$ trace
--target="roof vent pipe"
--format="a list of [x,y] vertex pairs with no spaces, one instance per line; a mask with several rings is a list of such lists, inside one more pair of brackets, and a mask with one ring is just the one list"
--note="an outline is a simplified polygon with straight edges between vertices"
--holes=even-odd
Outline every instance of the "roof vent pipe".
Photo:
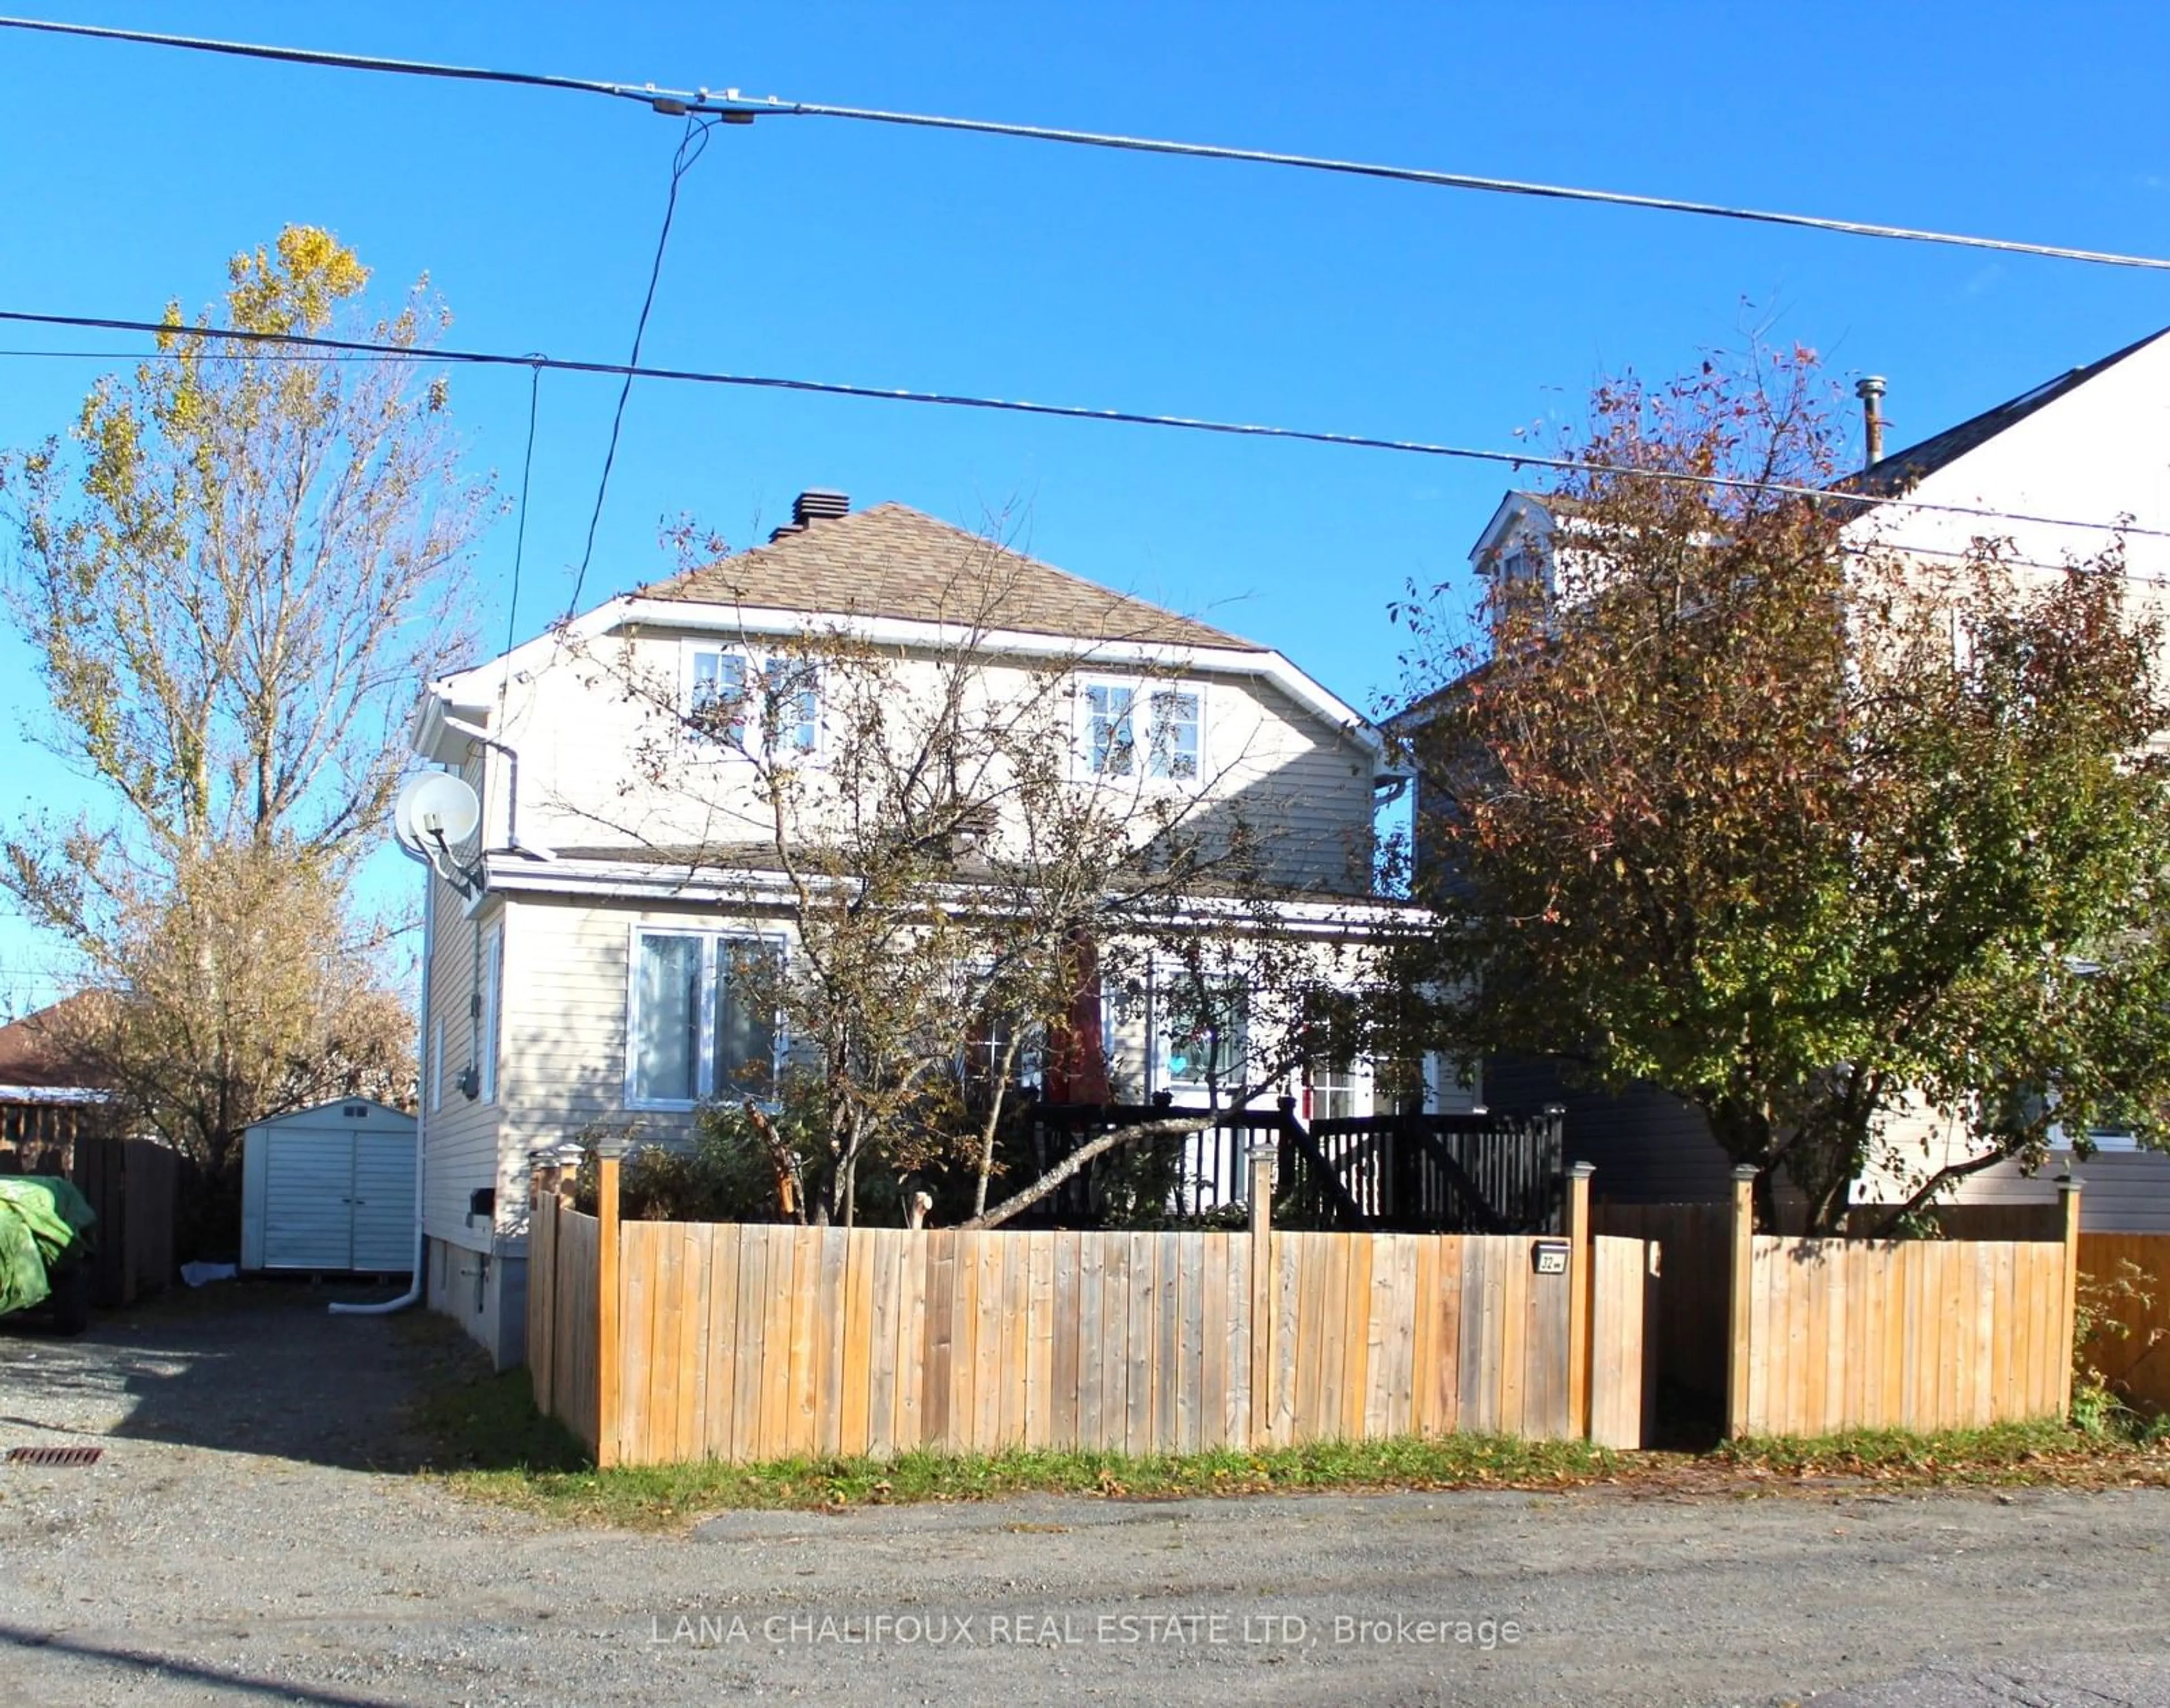
[[1863,403],[1865,442],[1864,467],[1873,465],[1883,458],[1884,419],[1881,411],[1881,400],[1887,391],[1886,380],[1883,376],[1868,375],[1857,379],[1855,392]]

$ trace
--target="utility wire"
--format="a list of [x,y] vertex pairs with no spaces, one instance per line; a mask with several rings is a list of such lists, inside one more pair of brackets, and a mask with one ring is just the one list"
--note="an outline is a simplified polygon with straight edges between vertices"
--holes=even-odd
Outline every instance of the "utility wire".
[[511,651],[516,635],[517,613],[539,404],[539,384],[544,361],[539,356],[531,358],[531,385],[508,606],[506,651]]
[[740,94],[738,90],[685,89],[296,48],[1,16],[0,27],[326,67],[582,93],[634,101],[670,115],[703,115],[741,125],[762,117],[815,117],[999,137],[1099,148],[1292,169],[1447,189],[1571,201],[1796,228],[1864,238],[1928,244],[2110,266],[2170,271],[2170,259],[2048,244],[1678,198],[1501,178],[1328,157],[1035,125]]
[[655,301],[682,180],[704,153],[717,120],[689,117],[673,158],[665,211],[660,228],[644,297],[637,319],[631,351],[613,413],[610,433],[584,547],[568,606],[568,619],[576,613],[594,549],[596,534],[633,379],[638,372],[644,333]]
[[490,367],[531,367],[537,369],[964,409],[1367,450],[1529,468],[1638,478],[1721,490],[1759,491],[1841,503],[2075,529],[2131,537],[2170,538],[2170,529],[1871,495],[1776,481],[1593,462],[1524,450],[1501,450],[1264,424],[822,381],[446,348],[419,348],[312,335],[224,329],[107,317],[49,313],[0,308],[0,322],[152,334],[374,355],[388,359]]

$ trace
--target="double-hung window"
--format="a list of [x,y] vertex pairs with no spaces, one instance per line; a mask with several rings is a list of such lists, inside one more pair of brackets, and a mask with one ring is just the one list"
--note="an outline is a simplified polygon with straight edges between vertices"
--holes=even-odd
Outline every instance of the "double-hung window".
[[743,745],[746,729],[746,714],[747,661],[740,654],[718,648],[696,647],[690,651],[687,717],[698,731],[713,741],[735,747]]
[[1091,776],[1104,778],[1128,778],[1135,774],[1135,739],[1131,723],[1135,688],[1126,684],[1097,683],[1086,686],[1086,767]]
[[634,930],[629,984],[626,1100],[631,1108],[686,1109],[705,1097],[772,1099],[780,1063],[781,1036],[775,1010],[775,977],[780,967],[781,949],[771,940],[643,927]]
[[1202,731],[1201,722],[1202,696],[1195,688],[1156,688],[1149,693],[1150,724],[1148,740],[1147,774],[1152,778],[1193,784],[1201,776]]
[[750,754],[765,752],[771,756],[812,755],[818,751],[821,721],[820,671],[815,661],[778,655],[757,656],[739,648],[694,644],[687,648],[685,715],[694,733],[721,747]]
[[1195,787],[1204,777],[1205,696],[1198,684],[1095,679],[1083,683],[1080,767],[1086,776],[1098,779],[1145,779]]

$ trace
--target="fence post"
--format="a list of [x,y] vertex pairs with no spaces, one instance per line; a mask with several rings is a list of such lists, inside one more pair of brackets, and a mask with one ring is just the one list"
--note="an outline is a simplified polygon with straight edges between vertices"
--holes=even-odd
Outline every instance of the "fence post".
[[2074,1375],[2076,1326],[2076,1291],[2078,1275],[2082,1182],[2070,1176],[2060,1176],[2058,1181],[2062,1221],[2062,1238],[2065,1256],[2062,1309],[2062,1365],[2060,1416],[2070,1416]]
[[1592,1262],[1590,1189],[1594,1165],[1585,1161],[1574,1164],[1569,1171],[1564,1232],[1569,1241],[1568,1390],[1570,1437],[1590,1439],[1591,1422],[1590,1335]]
[[619,1406],[622,1382],[620,1336],[619,1146],[615,1141],[607,1140],[597,1148],[598,1257],[596,1356],[597,1408],[596,1462],[599,1469],[614,1466],[619,1457]]
[[1278,1146],[1269,1140],[1254,1143],[1249,1148],[1249,1237],[1251,1288],[1248,1347],[1251,1416],[1247,1446],[1263,1446],[1273,1416],[1273,1397],[1269,1390],[1275,1364],[1272,1346],[1271,1203]]
[[1758,1171],[1753,1165],[1740,1165],[1734,1171],[1727,1377],[1727,1437],[1736,1439],[1748,1433],[1750,1363],[1757,1351],[1753,1345],[1752,1263],[1755,1226],[1754,1185]]
[[[536,1165],[530,1177],[526,1350],[536,1406],[544,1415],[554,1415],[554,1325],[556,1318],[556,1193],[559,1170],[554,1165]],[[546,1219],[550,1228],[549,1237],[542,1237]]]

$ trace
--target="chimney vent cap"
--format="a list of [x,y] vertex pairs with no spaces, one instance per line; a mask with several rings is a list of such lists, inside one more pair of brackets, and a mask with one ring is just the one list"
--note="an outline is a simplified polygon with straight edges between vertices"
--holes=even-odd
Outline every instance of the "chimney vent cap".
[[792,513],[794,523],[802,527],[813,520],[842,517],[850,513],[850,501],[847,494],[837,490],[824,489],[810,489],[801,491],[794,502]]

